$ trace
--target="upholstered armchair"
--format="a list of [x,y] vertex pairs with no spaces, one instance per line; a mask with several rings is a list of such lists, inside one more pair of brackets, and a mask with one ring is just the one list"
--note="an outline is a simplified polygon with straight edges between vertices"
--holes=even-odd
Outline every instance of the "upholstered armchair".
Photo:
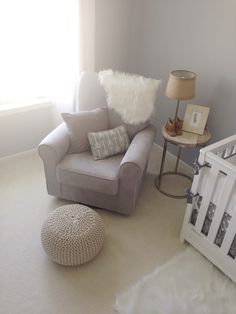
[[[43,161],[46,179],[47,190],[49,194],[61,198],[125,214],[129,214],[134,210],[136,203],[146,172],[150,151],[152,147],[155,135],[155,128],[148,123],[137,126],[127,126],[131,141],[130,145],[126,153],[94,161],[91,151],[87,151],[80,153],[68,153],[70,142],[69,135],[65,123],[62,123],[41,142],[38,149],[39,155]],[[107,106],[105,92],[98,80],[98,75],[93,72],[86,72],[81,75],[79,86],[79,110],[86,111],[101,107]],[[109,110],[109,128],[113,128],[122,123],[121,119],[114,111]]]

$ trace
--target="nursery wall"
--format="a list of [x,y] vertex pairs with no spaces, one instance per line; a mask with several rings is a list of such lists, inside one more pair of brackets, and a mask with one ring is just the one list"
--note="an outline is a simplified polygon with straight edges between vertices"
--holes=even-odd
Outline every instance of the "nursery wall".
[[41,141],[55,126],[55,113],[53,107],[51,103],[45,103],[37,107],[27,108],[27,110],[22,109],[17,112],[0,112],[0,158],[3,157],[36,148]]
[[[183,116],[186,103],[191,103],[209,106],[211,110],[208,122],[208,126],[213,135],[212,142],[236,133],[236,87],[235,63],[236,47],[235,33],[236,25],[236,2],[232,0],[196,0],[131,0],[132,12],[130,23],[130,38],[128,50],[128,71],[138,73],[155,78],[162,78],[163,82],[157,103],[157,110],[155,121],[158,131],[157,142],[162,144],[160,133],[161,127],[168,117],[174,115],[176,102],[165,97],[164,94],[169,71],[176,69],[188,69],[197,73],[197,80],[196,99],[181,103],[181,115]],[[185,151],[183,159],[190,164],[197,155],[196,151]]]
[[123,71],[127,71],[128,61],[128,45],[130,38],[129,34],[130,24],[130,12],[131,8],[130,4],[130,0],[100,0],[95,2],[95,70],[98,71],[104,69],[110,68]]

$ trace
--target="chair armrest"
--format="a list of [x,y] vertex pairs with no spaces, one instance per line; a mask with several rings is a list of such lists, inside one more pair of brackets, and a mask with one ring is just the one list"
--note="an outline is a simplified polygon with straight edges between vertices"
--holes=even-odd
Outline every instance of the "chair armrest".
[[120,187],[119,185],[120,201],[119,199],[120,212],[126,214],[131,214],[135,207],[140,188],[141,188],[146,171],[147,165],[149,158],[150,151],[152,147],[154,140],[156,132],[155,128],[150,125],[150,126],[136,134],[131,143],[128,149],[121,162],[119,173],[119,177]]
[[121,162],[119,173],[121,178],[126,172],[132,172],[134,176],[135,175],[142,176],[144,169],[145,171],[146,166],[152,146],[155,138],[156,132],[156,130],[154,126],[151,125],[148,127],[136,134],[131,143],[128,149]]
[[41,158],[44,162],[51,162],[58,163],[64,156],[67,152],[69,148],[69,138],[68,133],[66,127],[64,123],[60,125],[54,130],[40,143],[38,148],[38,152]]

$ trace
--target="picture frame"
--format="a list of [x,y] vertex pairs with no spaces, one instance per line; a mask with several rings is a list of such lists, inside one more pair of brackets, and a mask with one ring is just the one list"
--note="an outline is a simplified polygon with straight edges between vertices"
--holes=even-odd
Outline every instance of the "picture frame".
[[198,105],[188,104],[186,108],[183,124],[183,131],[194,133],[199,135],[203,135],[208,117],[210,109],[209,107],[203,106]]

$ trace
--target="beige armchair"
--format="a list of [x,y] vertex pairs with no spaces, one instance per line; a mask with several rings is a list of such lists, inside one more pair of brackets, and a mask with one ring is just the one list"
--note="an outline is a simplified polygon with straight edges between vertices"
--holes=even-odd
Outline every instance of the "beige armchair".
[[[126,153],[107,158],[102,160],[94,161],[91,151],[80,153],[68,154],[70,142],[68,132],[64,123],[62,123],[41,142],[38,149],[39,155],[43,161],[46,179],[47,189],[49,194],[65,199],[125,214],[129,214],[134,210],[146,171],[150,151],[152,147],[155,135],[155,129],[153,126],[144,124],[137,127],[127,126],[132,141]],[[91,110],[106,105],[106,101],[104,89],[99,83],[97,74],[92,72],[84,72],[81,77],[79,87],[79,110]],[[123,123],[114,111],[109,111],[109,126],[112,128]]]

